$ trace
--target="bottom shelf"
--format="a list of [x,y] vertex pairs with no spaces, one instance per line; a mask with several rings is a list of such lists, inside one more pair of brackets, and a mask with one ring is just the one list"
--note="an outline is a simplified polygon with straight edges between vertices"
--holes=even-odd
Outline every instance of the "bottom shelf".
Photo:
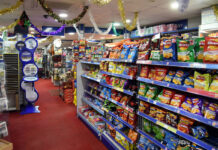
[[100,131],[86,119],[83,115],[78,112],[78,116],[87,124],[90,128],[91,129],[99,136],[100,136]]

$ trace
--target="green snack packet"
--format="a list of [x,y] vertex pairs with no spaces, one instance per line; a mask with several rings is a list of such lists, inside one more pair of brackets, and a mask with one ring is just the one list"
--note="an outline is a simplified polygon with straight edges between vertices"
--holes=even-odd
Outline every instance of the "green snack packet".
[[148,89],[145,95],[145,97],[152,99],[154,99],[158,93],[158,87],[154,86],[150,86],[152,85],[148,86]]
[[178,61],[183,62],[194,62],[195,60],[194,45],[194,41],[192,40],[181,40],[177,39],[177,57]]
[[164,130],[160,128],[159,127],[159,131],[157,133],[156,131],[155,137],[157,140],[162,141],[164,140],[165,134]]
[[138,93],[139,95],[144,96],[145,96],[145,95],[147,91],[147,87],[145,83],[140,83],[140,87]]
[[160,61],[164,60],[163,59],[163,55],[161,51],[159,50],[152,50],[151,53],[149,60]]
[[143,124],[144,130],[146,133],[150,133],[151,131],[151,122],[145,119],[143,119]]
[[196,39],[195,40],[195,61],[198,62],[203,62],[203,54],[205,42],[205,39],[203,38],[198,38]]

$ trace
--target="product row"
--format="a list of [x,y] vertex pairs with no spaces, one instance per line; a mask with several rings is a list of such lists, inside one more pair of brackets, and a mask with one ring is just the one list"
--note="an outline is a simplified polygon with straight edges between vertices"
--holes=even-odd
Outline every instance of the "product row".
[[218,93],[218,73],[215,71],[200,71],[202,72],[196,71],[189,71],[182,69],[177,69],[177,70],[169,68],[163,67],[156,67],[142,66],[140,74],[140,77],[147,78],[153,80],[162,81],[170,83],[177,85],[182,85],[185,87],[198,89],[213,92]]
[[[218,104],[213,102],[209,102],[208,100],[200,98],[187,95],[186,94],[177,92],[170,89],[162,88],[162,89],[156,86],[150,85],[148,85],[144,83],[140,83],[140,86],[138,94],[144,97],[151,99],[155,101],[159,101],[159,102],[173,106],[176,108],[180,108],[187,111],[198,115],[203,116],[208,119],[217,120],[218,118],[217,112],[218,108]],[[147,103],[140,101],[140,107],[145,108]]]

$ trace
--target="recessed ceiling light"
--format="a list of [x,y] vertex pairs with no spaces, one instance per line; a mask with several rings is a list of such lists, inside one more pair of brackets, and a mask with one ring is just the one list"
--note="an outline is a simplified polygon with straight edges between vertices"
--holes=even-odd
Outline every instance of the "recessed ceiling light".
[[35,34],[35,32],[31,32],[31,34]]
[[59,17],[64,18],[68,17],[68,14],[64,13],[60,13],[59,16]]
[[126,19],[126,22],[129,23],[132,21],[130,19]]
[[174,9],[178,9],[179,7],[179,3],[176,1],[171,3],[171,8]]
[[70,35],[74,35],[76,33],[72,32],[67,33]]
[[113,23],[114,26],[120,26],[121,24],[117,22]]

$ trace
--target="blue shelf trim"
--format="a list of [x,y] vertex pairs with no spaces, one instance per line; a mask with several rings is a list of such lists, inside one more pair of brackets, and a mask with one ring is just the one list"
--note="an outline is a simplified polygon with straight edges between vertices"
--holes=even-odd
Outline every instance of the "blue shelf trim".
[[88,64],[96,65],[100,65],[100,62],[88,61],[81,61],[81,63]]
[[132,76],[126,75],[121,74],[111,73],[104,71],[100,71],[100,73],[109,75],[122,78],[127,79],[133,80],[132,79],[134,78]]
[[203,123],[209,125],[213,127],[218,128],[218,121],[207,119],[199,115],[194,114],[184,110],[180,108],[179,108],[169,105],[162,103],[161,102],[146,98],[147,97],[139,96],[138,94],[137,98],[143,101],[159,106],[163,108],[171,111],[182,115],[190,118]]
[[[184,29],[173,31],[161,32],[161,34],[165,34],[176,33],[185,32],[197,30],[200,29],[198,27],[194,27],[192,28]],[[142,36],[131,36],[131,38],[141,38],[153,36],[159,33],[152,33],[154,34],[149,34]]]
[[129,91],[124,89],[112,86],[102,82],[100,82],[100,85],[113,89],[115,89],[116,90],[124,93],[132,96],[134,95],[134,92]]
[[102,116],[102,120],[103,120],[113,128],[118,132],[124,137],[125,137],[125,138],[129,143],[133,144],[133,141],[121,131],[118,129],[113,125],[106,119],[103,117]]
[[185,62],[175,62],[159,61],[143,60],[139,60],[138,59],[137,64],[142,64],[155,65],[166,66],[181,67],[191,68],[206,69],[216,69],[218,68],[218,64],[208,64],[204,63],[190,62],[191,63]]
[[93,131],[97,133],[98,136],[100,132],[100,131],[87,120],[82,114],[78,113],[78,116],[90,127]]
[[101,58],[100,61],[107,61],[118,62],[122,62],[131,63],[136,62],[134,60],[122,59],[115,59],[105,58]]
[[138,111],[138,115],[158,125],[178,135],[192,142],[193,142],[198,145],[205,149],[210,150],[215,150],[216,148],[211,145],[208,144],[200,140],[195,138],[192,136],[182,132],[178,130],[177,129],[170,126],[162,122],[158,121],[158,120],[151,117],[143,113],[139,112]]
[[85,90],[84,89],[85,93],[86,93],[95,98],[101,101],[103,101],[105,100],[95,95],[90,93],[89,91]]
[[100,79],[98,79],[88,76],[84,74],[80,76],[82,76],[83,77],[97,82],[100,82]]
[[147,79],[148,78],[137,77],[137,80],[142,82],[151,84],[161,86],[166,87],[177,90],[189,93],[195,94],[206,97],[211,98],[213,98],[218,99],[218,95],[217,93],[204,91],[201,90],[197,92],[194,91],[198,89],[190,88],[188,88],[180,85],[176,85],[172,83],[168,83],[163,81],[158,81]]
[[134,129],[134,126],[131,125],[127,122],[121,119],[120,117],[109,111],[108,112],[109,114],[121,122],[127,126],[131,129]]
[[137,146],[138,150],[144,150],[144,148],[142,146],[138,145]]
[[[107,140],[108,144],[109,142],[111,146],[116,150],[121,150],[119,149],[125,150],[125,148],[116,141],[114,139],[114,138],[105,131],[102,135],[105,140]],[[110,142],[113,141],[114,143]],[[115,146],[117,145],[120,147]],[[113,144],[115,143],[116,145]],[[108,137],[109,137],[109,138],[108,139]]]
[[148,134],[143,131],[139,129],[137,129],[137,132],[144,136],[158,146],[163,149],[164,149],[167,147],[164,145],[160,142]]
[[94,109],[102,115],[104,115],[104,111],[100,109],[95,105],[89,101],[84,98],[82,98],[82,100]]

